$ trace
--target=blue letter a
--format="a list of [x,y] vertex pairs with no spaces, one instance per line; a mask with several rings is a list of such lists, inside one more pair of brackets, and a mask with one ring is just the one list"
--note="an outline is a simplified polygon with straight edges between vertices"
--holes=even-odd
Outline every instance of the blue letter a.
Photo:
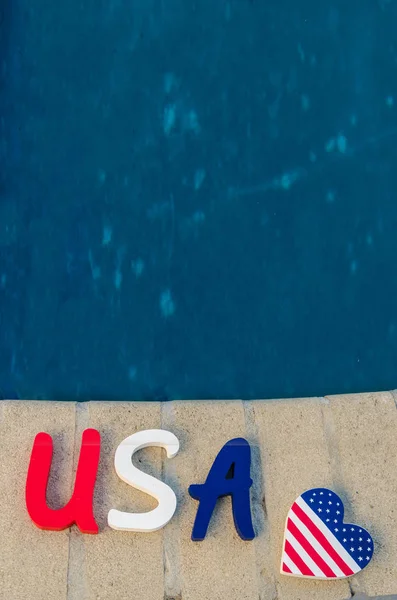
[[240,537],[245,540],[252,540],[255,536],[252,524],[249,491],[252,484],[250,473],[251,450],[248,442],[242,438],[236,438],[227,442],[219,452],[209,472],[205,484],[194,484],[189,486],[189,493],[193,499],[199,500],[199,504],[191,538],[194,541],[200,541],[205,538],[210,520],[218,498],[230,495],[232,500],[232,508],[235,527]]

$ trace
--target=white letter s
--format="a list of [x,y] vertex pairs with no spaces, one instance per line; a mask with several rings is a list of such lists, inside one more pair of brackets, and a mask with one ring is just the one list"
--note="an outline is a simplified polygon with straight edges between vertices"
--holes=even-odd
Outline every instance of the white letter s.
[[149,446],[159,446],[165,448],[168,458],[173,458],[179,451],[179,442],[177,437],[169,431],[155,429],[138,432],[128,437],[120,443],[116,451],[114,464],[118,476],[128,484],[156,498],[159,503],[156,508],[146,513],[130,513],[112,509],[108,512],[108,523],[111,528],[117,530],[150,532],[155,531],[165,526],[171,519],[175,511],[177,503],[175,494],[171,488],[161,481],[141,471],[132,464],[132,457],[136,451]]

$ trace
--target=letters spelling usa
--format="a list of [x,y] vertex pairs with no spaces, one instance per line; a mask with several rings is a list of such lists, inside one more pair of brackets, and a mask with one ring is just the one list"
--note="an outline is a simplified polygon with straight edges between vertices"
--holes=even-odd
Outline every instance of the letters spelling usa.
[[[73,493],[70,500],[63,508],[55,510],[48,507],[46,499],[47,485],[52,461],[53,443],[50,435],[43,432],[37,434],[32,449],[26,484],[26,504],[28,513],[36,526],[42,529],[59,531],[76,524],[82,533],[97,534],[98,528],[93,511],[93,496],[100,455],[100,433],[94,429],[86,429],[83,434]],[[211,517],[218,499],[224,496],[231,496],[234,522],[237,532],[243,540],[252,540],[255,536],[252,524],[249,492],[252,482],[250,475],[251,450],[248,442],[242,438],[236,438],[229,441],[221,448],[210,469],[205,483],[189,485],[189,495],[199,502],[191,537],[192,541],[201,541],[205,538]],[[108,512],[108,525],[114,530],[141,532],[151,532],[161,529],[171,520],[176,509],[177,501],[174,491],[162,481],[143,472],[133,465],[132,457],[138,450],[151,446],[163,447],[170,459],[179,452],[179,441],[173,433],[165,430],[154,429],[137,432],[123,440],[116,449],[114,462],[117,475],[127,484],[156,498],[158,506],[147,513],[133,513],[112,509]]]

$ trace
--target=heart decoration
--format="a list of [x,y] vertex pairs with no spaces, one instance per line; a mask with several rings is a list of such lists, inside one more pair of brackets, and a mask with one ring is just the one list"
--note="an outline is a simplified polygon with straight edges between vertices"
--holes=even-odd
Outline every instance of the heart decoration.
[[305,578],[329,580],[349,577],[354,575],[367,566],[372,558],[374,547],[372,537],[363,527],[353,524],[343,523],[344,511],[343,502],[337,494],[327,488],[313,488],[300,495],[291,506],[286,521],[280,572],[285,575]]

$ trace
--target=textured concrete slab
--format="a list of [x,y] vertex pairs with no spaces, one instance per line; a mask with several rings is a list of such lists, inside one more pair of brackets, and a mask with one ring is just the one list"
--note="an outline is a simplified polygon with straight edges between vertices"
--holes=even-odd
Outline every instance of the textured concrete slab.
[[304,491],[313,487],[333,487],[333,482],[328,451],[326,435],[324,430],[322,412],[322,401],[318,399],[301,399],[289,401],[256,401],[252,403],[258,434],[258,440],[262,461],[262,473],[264,484],[263,499],[270,525],[270,549],[278,595],[284,600],[318,600],[321,593],[321,600],[330,600],[344,598],[350,591],[346,580],[330,582],[318,582],[279,575],[285,521],[289,508],[296,498]]
[[[395,503],[397,496],[396,404],[392,392],[306,399],[263,401],[136,403],[91,402],[86,404],[6,401],[0,402],[0,599],[123,600],[134,598],[149,600],[245,600],[339,600],[353,597],[357,600],[394,600],[397,592],[397,535]],[[330,486],[344,499],[347,521],[360,523],[372,533],[376,546],[373,560],[366,570],[351,579],[329,582],[297,579],[279,575],[285,517],[291,504],[304,490],[315,486]],[[94,511],[101,532],[96,536],[83,535],[75,528],[61,532],[41,531],[32,524],[26,511],[24,498],[25,480],[34,437],[41,430],[54,436],[55,450],[48,495],[49,505],[60,508],[70,498],[83,430],[88,427],[98,428],[102,438],[101,458],[95,493]],[[147,534],[113,531],[106,525],[109,508],[138,512],[151,510],[156,504],[152,498],[133,489],[118,478],[113,465],[115,449],[122,440],[136,431],[161,427],[172,431],[180,440],[180,453],[170,460],[159,448],[146,448],[133,459],[143,470],[162,479],[174,489],[178,499],[177,511],[170,523],[158,532]],[[198,504],[188,493],[189,484],[204,482],[215,457],[223,445],[234,436],[249,439],[252,450],[252,474],[251,503],[256,538],[251,542],[241,541],[234,527],[230,499],[219,500],[204,542],[191,542],[191,535]]]
[[[80,599],[98,600],[142,598],[146,600],[158,600],[163,598],[164,580],[162,530],[150,534],[115,531],[107,527],[107,513],[112,508],[134,512],[145,512],[153,509],[157,505],[156,501],[147,495],[135,490],[119,479],[113,465],[115,451],[119,443],[139,430],[161,428],[160,403],[130,403],[92,402],[86,405],[80,419],[86,426],[97,428],[101,433],[102,439],[101,460],[95,496],[95,511],[100,529],[100,534],[96,536],[84,536],[85,582],[86,596]],[[159,448],[149,448],[139,452],[134,459],[135,464],[151,475],[161,478],[161,454],[166,451]]]
[[72,468],[74,447],[75,407],[72,403],[49,404],[40,402],[0,402],[1,420],[0,435],[0,598],[12,600],[32,600],[55,599],[63,600],[67,598],[69,531],[55,532],[41,531],[31,521],[25,507],[25,484],[30,455],[35,435],[41,431],[45,431],[54,437],[54,456],[47,496],[49,504],[52,508],[60,508],[70,499],[72,482]]
[[386,393],[337,396],[329,397],[329,404],[325,408],[328,418],[332,418],[336,441],[335,450],[338,455],[338,466],[340,482],[345,491],[349,515],[372,532],[375,546],[375,553],[371,564],[361,573],[358,588],[369,595],[397,593],[397,513],[396,509],[397,493],[397,410],[392,394]]
[[231,402],[197,402],[191,403],[175,402],[163,406],[163,426],[173,431],[181,441],[181,453],[165,465],[165,473],[172,469],[172,477],[177,485],[179,506],[173,539],[168,543],[179,556],[179,584],[178,597],[188,600],[201,600],[206,597],[213,600],[258,598],[261,592],[264,598],[271,598],[275,591],[272,580],[268,577],[263,581],[258,580],[256,565],[255,544],[241,540],[234,527],[230,499],[226,498],[219,501],[210,524],[206,538],[201,542],[191,542],[192,529],[198,505],[188,494],[188,486],[193,483],[203,483],[218,452],[227,441],[235,437],[244,437],[246,433],[245,419],[243,403],[238,401]]

